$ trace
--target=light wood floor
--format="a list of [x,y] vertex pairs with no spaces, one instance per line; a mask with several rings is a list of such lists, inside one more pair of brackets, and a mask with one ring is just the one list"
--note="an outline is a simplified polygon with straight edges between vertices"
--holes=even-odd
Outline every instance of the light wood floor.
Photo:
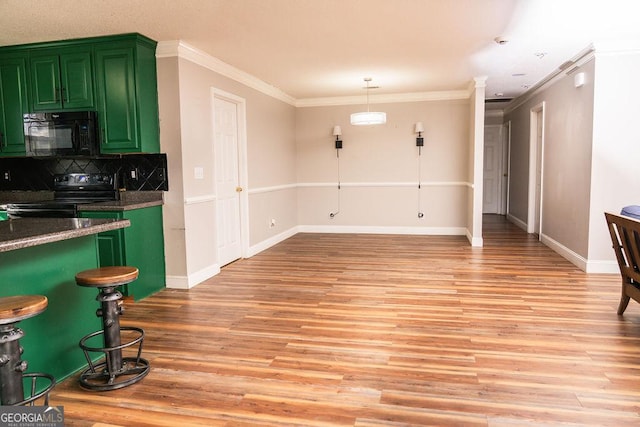
[[121,426],[395,426],[420,425],[491,426],[636,426],[640,425],[640,306],[632,301],[623,318],[616,315],[620,280],[618,275],[586,275],[546,247],[497,216],[485,217],[484,248],[471,248],[464,237],[300,234],[250,259],[238,261],[222,269],[220,274],[188,291],[167,290],[129,306],[122,323],[146,329],[144,356],[152,363],[152,371],[142,382],[118,391],[98,393],[81,390],[75,376],[59,384],[51,396],[51,405],[63,405],[68,426],[114,425]]

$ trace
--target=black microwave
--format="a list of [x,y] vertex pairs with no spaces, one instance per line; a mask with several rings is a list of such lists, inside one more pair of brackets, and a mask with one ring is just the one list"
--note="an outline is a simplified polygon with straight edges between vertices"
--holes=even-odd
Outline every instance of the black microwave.
[[77,112],[62,112],[30,113],[24,115],[24,129],[26,156],[91,156],[99,154],[99,146],[97,116],[96,111],[81,111]]

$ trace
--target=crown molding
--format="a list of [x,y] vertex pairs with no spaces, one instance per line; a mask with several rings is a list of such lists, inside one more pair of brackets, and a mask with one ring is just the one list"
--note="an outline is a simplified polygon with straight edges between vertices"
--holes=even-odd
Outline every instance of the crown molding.
[[159,42],[156,49],[156,58],[177,57],[188,60],[224,76],[243,84],[260,92],[294,106],[297,100],[281,90],[253,76],[202,51],[179,40]]
[[[353,105],[360,105],[366,103],[367,99],[365,95],[338,97],[296,99],[279,89],[250,74],[220,60],[180,40],[158,42],[156,50],[156,58],[162,58],[177,57],[192,62],[247,86],[269,96],[296,107],[307,107]],[[470,98],[470,90],[454,90],[452,91],[442,91],[370,95],[369,104],[375,104],[432,101],[466,100]]]
[[[444,91],[422,92],[390,94],[369,95],[369,104],[375,104],[434,101],[457,100],[464,100],[469,99],[469,93],[465,90],[458,90],[456,91]],[[326,106],[359,105],[364,104],[368,101],[366,95],[359,95],[357,96],[331,97],[298,99],[295,104],[296,107],[320,107]]]
[[566,76],[571,74],[576,71],[579,67],[595,58],[595,49],[592,43],[571,59],[567,61],[556,70],[526,92],[508,103],[505,107],[504,111],[505,115],[510,113],[531,99],[536,95],[546,89]]

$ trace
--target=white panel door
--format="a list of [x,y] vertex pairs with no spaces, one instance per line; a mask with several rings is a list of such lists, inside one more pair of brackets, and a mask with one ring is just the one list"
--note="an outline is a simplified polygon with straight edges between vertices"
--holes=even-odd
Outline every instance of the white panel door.
[[502,186],[502,152],[503,148],[502,139],[502,132],[503,126],[499,125],[486,125],[484,133],[484,160],[483,183],[483,213],[500,213],[502,200],[501,196]]
[[236,104],[214,96],[214,133],[216,176],[216,202],[218,253],[218,264],[223,266],[240,258],[242,253],[240,211],[240,194],[242,190],[239,186],[238,139],[238,113]]

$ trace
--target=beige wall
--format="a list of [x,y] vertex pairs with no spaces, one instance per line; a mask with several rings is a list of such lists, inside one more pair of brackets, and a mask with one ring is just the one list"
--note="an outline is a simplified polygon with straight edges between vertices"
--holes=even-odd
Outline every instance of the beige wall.
[[544,102],[544,135],[542,217],[542,231],[543,237],[584,259],[587,257],[591,162],[592,125],[593,119],[593,60],[580,67],[579,71],[587,73],[590,77],[584,87],[574,88],[573,75],[564,75],[549,86],[506,115],[506,120],[511,120],[511,169],[509,213],[525,224],[528,220],[530,127],[530,111]]
[[[168,154],[170,188],[165,197],[165,241],[167,265],[167,282],[169,286],[187,288],[217,273],[220,267],[217,263],[217,245],[215,203],[215,178],[212,119],[212,87],[244,99],[246,103],[246,120],[248,199],[249,236],[245,236],[249,247],[281,232],[296,227],[296,206],[295,191],[286,186],[295,186],[295,111],[294,107],[186,59],[175,57],[162,57],[157,60],[158,68],[162,150]],[[193,172],[196,167],[204,169],[204,179],[196,179]],[[277,218],[276,227],[271,227],[265,217]],[[286,188],[263,191],[265,187],[283,186]]]
[[[300,231],[447,234],[473,235],[482,231],[476,224],[480,217],[468,218],[477,193],[474,188],[477,177],[477,128],[484,119],[475,106],[472,112],[470,98],[390,103],[375,106],[388,113],[386,125],[358,127],[349,125],[350,113],[364,110],[364,105],[309,107],[293,107],[293,101],[239,71],[185,48],[167,43],[158,58],[162,150],[168,154],[170,188],[165,197],[165,242],[167,262],[167,285],[173,287],[188,288],[218,273],[216,218],[215,155],[213,148],[212,107],[213,90],[243,100],[246,110],[246,166],[245,175],[246,214],[243,256],[248,257]],[[334,125],[342,126],[344,147],[339,153],[341,190],[337,190],[338,164],[332,131]],[[425,144],[419,157],[414,126],[417,121],[423,121]],[[205,179],[195,179],[194,168],[202,168]],[[328,215],[339,208],[340,212],[334,219]]]
[[[617,272],[617,266],[603,215],[605,211],[618,212],[626,205],[639,204],[640,175],[636,172],[640,161],[638,117],[640,117],[640,89],[637,85],[637,71],[640,67],[640,54],[637,50],[608,52],[597,48],[595,55],[569,75],[564,75],[521,105],[506,114],[505,120],[511,120],[511,151],[510,214],[520,221],[527,222],[529,165],[529,116],[531,108],[545,102],[545,129],[542,225],[542,241],[587,272]],[[574,74],[585,72],[586,82],[583,87],[574,87]]]
[[638,72],[640,68],[640,51],[610,53],[597,50],[595,65],[595,96],[592,160],[592,171],[589,229],[589,259],[594,265],[592,270],[598,270],[597,263],[615,264],[610,238],[607,232],[603,213],[607,211],[617,213],[626,205],[640,205],[640,128],[639,124],[640,112],[640,87],[638,83]]
[[[467,171],[469,120],[469,100],[452,101],[407,102],[374,105],[371,109],[385,111],[387,115],[387,124],[371,126],[352,126],[349,122],[350,113],[366,109],[362,105],[311,107],[297,108],[296,117],[298,204],[298,222],[303,229],[318,231],[411,232],[459,234],[466,230],[466,201],[464,197],[469,183]],[[341,125],[343,148],[339,153],[339,165],[341,189],[337,190],[338,164],[332,131],[334,125]],[[423,122],[425,143],[420,157],[415,142],[414,124],[419,121]],[[418,190],[418,167],[421,167],[422,189]],[[418,218],[419,200],[422,204],[423,218]],[[338,210],[338,204],[341,212],[331,219],[328,213]]]

